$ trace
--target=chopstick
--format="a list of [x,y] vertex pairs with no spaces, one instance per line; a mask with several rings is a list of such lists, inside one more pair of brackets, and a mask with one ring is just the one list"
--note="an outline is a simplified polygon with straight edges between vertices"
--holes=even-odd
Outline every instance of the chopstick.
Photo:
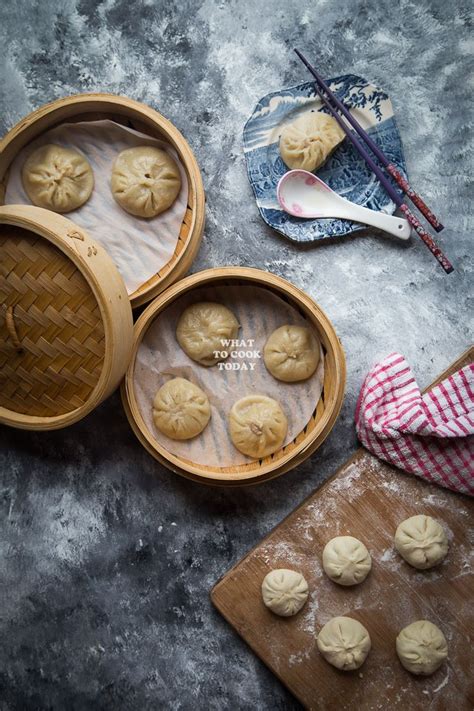
[[[447,274],[451,273],[454,269],[454,267],[436,243],[430,233],[426,230],[418,219],[411,211],[405,203],[399,193],[395,190],[381,170],[375,163],[364,147],[360,138],[349,129],[336,110],[330,103],[316,82],[315,89],[324,104],[331,114],[339,124],[345,133],[347,137],[378,179],[392,200],[403,213],[416,232],[440,264]],[[295,51],[308,67],[310,66],[298,50]]]
[[383,152],[360,125],[347,108],[329,88],[317,71],[309,63],[299,50],[295,48],[295,52],[300,59],[311,73],[320,87],[344,116],[351,125],[367,145],[387,171],[391,175],[402,190],[418,209],[437,232],[443,231],[444,227],[438,219],[425,203],[421,197],[414,190],[400,173],[394,164],[390,162]]

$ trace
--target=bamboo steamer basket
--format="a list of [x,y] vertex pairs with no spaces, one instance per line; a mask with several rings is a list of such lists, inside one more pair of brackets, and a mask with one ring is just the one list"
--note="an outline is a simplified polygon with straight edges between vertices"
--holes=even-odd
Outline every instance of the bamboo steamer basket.
[[[158,297],[146,308],[137,321],[134,328],[134,342],[131,360],[121,387],[123,405],[132,429],[146,450],[161,463],[176,473],[202,483],[226,486],[246,485],[260,483],[281,475],[307,459],[324,441],[334,425],[342,405],[346,375],[344,352],[331,323],[325,314],[311,298],[292,284],[277,276],[257,269],[240,267],[225,267],[209,269],[192,275],[175,284]],[[293,441],[270,456],[263,459],[232,467],[211,467],[195,463],[169,452],[150,433],[140,413],[134,388],[134,373],[137,351],[148,328],[155,318],[178,297],[199,286],[249,284],[266,288],[296,307],[315,329],[321,340],[325,357],[324,384],[321,398],[315,405],[314,412],[308,423]]]
[[178,154],[188,179],[188,204],[175,251],[168,263],[129,296],[133,308],[143,305],[183,276],[189,269],[199,249],[204,227],[205,211],[205,197],[200,171],[193,153],[187,142],[179,131],[173,124],[152,108],[128,98],[109,94],[98,93],[96,94],[80,94],[63,98],[41,107],[24,118],[6,134],[0,143],[0,204],[4,203],[9,167],[13,159],[22,148],[45,131],[65,122],[94,121],[102,119],[109,119],[156,138],[165,140],[171,144]]
[[84,230],[65,217],[41,208],[24,205],[0,206],[0,422],[23,429],[48,430],[61,428],[80,420],[112,393],[122,378],[129,362],[133,343],[133,326],[131,306],[123,281],[112,260],[101,246],[95,243]]

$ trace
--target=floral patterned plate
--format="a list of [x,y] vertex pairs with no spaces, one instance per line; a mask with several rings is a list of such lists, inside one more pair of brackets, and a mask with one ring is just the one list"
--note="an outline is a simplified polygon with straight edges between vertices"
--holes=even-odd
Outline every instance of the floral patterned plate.
[[[282,211],[277,201],[276,188],[279,180],[288,169],[280,157],[279,148],[279,137],[283,126],[307,110],[324,110],[311,81],[303,84],[266,95],[258,103],[243,129],[243,142],[249,180],[252,186],[260,213],[267,224],[293,241],[309,242],[330,237],[347,235],[367,228],[359,223],[340,219],[303,219],[292,216]],[[395,164],[405,178],[406,170],[401,141],[393,114],[392,104],[387,94],[362,78],[354,75],[345,75],[327,81],[332,91],[350,108],[351,112],[361,125],[379,145],[389,160]],[[345,198],[370,209],[392,214],[395,210],[395,205],[388,197],[383,188],[349,141],[345,139],[316,174],[335,191]]]

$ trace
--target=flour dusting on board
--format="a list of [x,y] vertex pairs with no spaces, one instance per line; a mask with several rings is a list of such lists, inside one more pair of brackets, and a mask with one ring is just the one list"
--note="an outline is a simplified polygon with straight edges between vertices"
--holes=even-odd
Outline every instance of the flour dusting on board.
[[337,477],[332,480],[329,485],[329,489],[332,491],[346,491],[350,490],[355,482],[361,477],[362,471],[358,467],[351,463],[346,469],[344,477],[339,478]]

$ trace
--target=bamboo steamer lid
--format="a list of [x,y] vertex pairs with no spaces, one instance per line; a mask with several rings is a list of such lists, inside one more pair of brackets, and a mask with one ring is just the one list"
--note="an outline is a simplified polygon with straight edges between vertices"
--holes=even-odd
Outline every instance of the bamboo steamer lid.
[[117,387],[129,363],[133,340],[133,326],[131,306],[123,281],[110,257],[84,230],[65,217],[37,207],[22,205],[0,206],[0,422],[20,428],[35,430],[59,429],[78,421],[101,403]]

